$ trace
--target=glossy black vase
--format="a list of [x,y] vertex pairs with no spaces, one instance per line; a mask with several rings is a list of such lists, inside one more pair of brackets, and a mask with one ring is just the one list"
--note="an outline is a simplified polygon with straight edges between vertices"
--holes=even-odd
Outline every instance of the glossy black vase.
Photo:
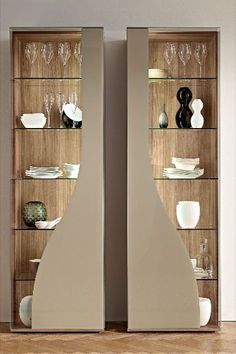
[[177,98],[180,103],[180,107],[176,114],[176,123],[179,128],[191,128],[191,118],[193,113],[192,112],[188,106],[192,98],[192,94],[191,90],[187,87],[182,87],[178,90],[177,94]]

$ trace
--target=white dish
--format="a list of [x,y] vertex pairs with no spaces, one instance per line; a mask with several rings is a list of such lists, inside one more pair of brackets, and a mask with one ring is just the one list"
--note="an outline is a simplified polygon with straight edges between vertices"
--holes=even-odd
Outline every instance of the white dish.
[[26,176],[29,177],[33,178],[34,179],[56,179],[62,176],[62,172],[50,173],[28,173],[26,170]]
[[41,259],[30,259],[29,262],[34,263],[40,263],[41,261]]
[[37,128],[39,129],[44,127],[46,123],[46,117],[41,113],[34,113],[30,114],[23,114],[20,119],[25,128],[33,128],[33,129]]
[[55,226],[61,221],[62,217],[60,217],[53,220],[49,221],[41,221],[35,222],[35,224],[36,228],[41,229],[51,229]]
[[148,71],[148,77],[152,79],[159,78],[167,78],[167,72],[163,69],[154,68],[150,68]]
[[67,104],[66,103],[63,107],[63,110],[67,117],[74,121],[78,122],[82,121],[82,110],[78,107],[71,103]]

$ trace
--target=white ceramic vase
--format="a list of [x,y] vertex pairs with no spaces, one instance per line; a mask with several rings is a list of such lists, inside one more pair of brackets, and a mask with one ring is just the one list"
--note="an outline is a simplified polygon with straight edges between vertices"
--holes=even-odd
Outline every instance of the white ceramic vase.
[[165,105],[164,103],[161,111],[161,112],[159,116],[159,124],[160,128],[167,128],[168,126],[168,117],[165,111]]
[[20,303],[19,310],[19,315],[22,322],[25,326],[30,327],[31,327],[32,321],[32,295],[28,295],[23,298],[22,299]]
[[176,213],[178,222],[182,229],[192,229],[196,227],[198,223],[200,216],[200,206],[199,202],[195,201],[179,201],[177,204],[176,209]]
[[191,127],[194,128],[202,128],[204,123],[204,119],[201,113],[201,111],[203,107],[203,103],[201,99],[194,99],[192,103],[192,107],[194,112],[191,118]]
[[208,323],[210,319],[211,313],[211,300],[207,298],[205,298],[199,297],[199,301],[200,315],[200,326],[206,326]]

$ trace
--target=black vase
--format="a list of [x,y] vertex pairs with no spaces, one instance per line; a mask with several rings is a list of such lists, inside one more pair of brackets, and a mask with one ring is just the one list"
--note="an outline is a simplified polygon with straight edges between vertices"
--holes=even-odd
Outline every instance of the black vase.
[[191,118],[193,113],[192,112],[188,106],[192,98],[192,94],[191,90],[187,87],[182,87],[178,90],[177,94],[177,98],[180,103],[180,107],[176,114],[176,123],[179,128],[191,128]]

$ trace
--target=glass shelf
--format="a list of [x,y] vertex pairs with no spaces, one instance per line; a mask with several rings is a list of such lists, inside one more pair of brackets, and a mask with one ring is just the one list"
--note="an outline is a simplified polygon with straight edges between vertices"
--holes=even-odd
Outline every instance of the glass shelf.
[[214,228],[196,228],[192,229],[182,228],[178,228],[175,230],[182,231],[215,231],[218,229]]
[[21,181],[25,180],[29,181],[40,180],[42,181],[47,180],[45,181],[51,180],[49,181],[62,180],[67,181],[67,180],[71,181],[69,180],[77,180],[78,178],[79,177],[75,178],[68,178],[64,177],[54,178],[38,178],[22,177],[18,177],[16,178],[12,178],[12,181]]
[[215,281],[218,279],[215,277],[208,278],[206,277],[204,278],[194,278],[198,281]]
[[191,178],[171,178],[159,177],[155,177],[154,180],[161,180],[176,181],[180,181],[185,180],[189,181],[198,180],[218,180],[218,177],[207,177]]
[[82,80],[82,77],[12,77],[12,80]]
[[30,131],[28,130],[38,131],[42,131],[47,130],[45,131],[52,130],[56,130],[63,131],[67,130],[68,131],[79,131],[83,129],[81,128],[64,128],[56,127],[46,128],[48,127],[42,128],[31,128],[19,127],[15,127],[17,128],[13,128],[13,130],[23,130]]
[[147,128],[150,130],[161,131],[175,130],[184,131],[196,131],[213,130],[217,130],[217,128],[184,128],[172,127],[168,128],[152,127]]
[[43,229],[31,228],[23,227],[21,228],[14,228],[11,230],[16,231],[42,231],[40,232],[45,231],[51,231],[55,230],[55,228],[49,229]]
[[185,81],[197,80],[202,81],[211,80],[215,80],[218,78],[214,77],[183,77],[174,77],[156,78],[158,77],[150,78],[149,76],[148,80],[151,81],[182,81],[180,80]]

